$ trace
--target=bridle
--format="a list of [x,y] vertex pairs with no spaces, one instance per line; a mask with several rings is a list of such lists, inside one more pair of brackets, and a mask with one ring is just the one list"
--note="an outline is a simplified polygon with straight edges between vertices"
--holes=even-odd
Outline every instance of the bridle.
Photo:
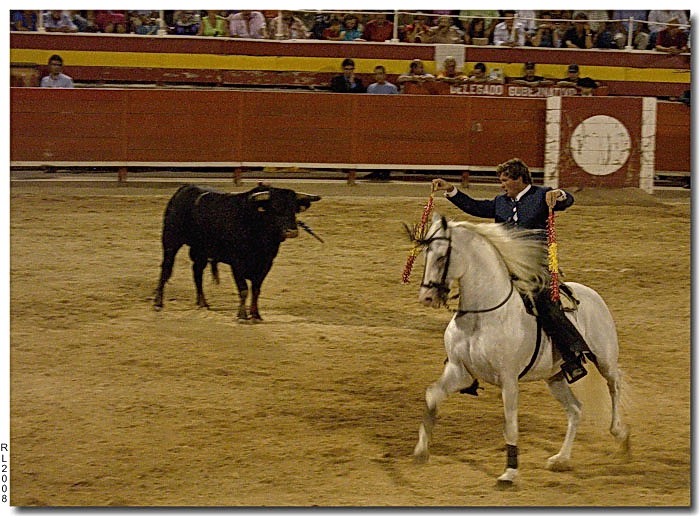
[[[420,287],[436,289],[438,298],[443,304],[447,304],[448,297],[450,289],[447,285],[447,276],[450,264],[452,248],[452,240],[450,235],[443,237],[432,236],[425,239],[417,239],[416,244],[426,247],[426,258],[429,251],[429,247],[432,242],[445,239],[448,243],[448,248],[445,257],[445,261],[440,282],[431,281],[426,284],[425,277],[427,267],[424,271],[423,278]],[[468,314],[485,313],[497,310],[507,303],[514,291],[514,284],[511,279],[509,292],[503,301],[490,308],[473,310],[456,310],[455,312],[458,317]]]

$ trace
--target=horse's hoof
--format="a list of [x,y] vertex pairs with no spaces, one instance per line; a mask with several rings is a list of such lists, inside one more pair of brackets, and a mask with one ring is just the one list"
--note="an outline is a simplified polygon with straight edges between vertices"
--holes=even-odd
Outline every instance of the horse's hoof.
[[429,454],[426,450],[425,452],[422,452],[414,453],[413,459],[415,464],[425,464],[428,462],[429,458]]
[[569,460],[570,459],[562,459],[556,456],[548,458],[546,468],[551,471],[558,472],[569,471],[573,469]]
[[154,310],[157,311],[161,311],[163,309],[163,305],[162,304],[158,305],[159,304],[154,304],[153,307]]
[[505,472],[497,479],[497,487],[502,488],[512,488],[515,484],[515,480],[518,478],[519,474],[518,470],[513,468],[507,468]]

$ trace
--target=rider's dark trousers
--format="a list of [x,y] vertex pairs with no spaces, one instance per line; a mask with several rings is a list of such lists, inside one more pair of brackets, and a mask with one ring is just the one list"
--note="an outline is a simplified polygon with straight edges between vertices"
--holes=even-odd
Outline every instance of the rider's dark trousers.
[[536,308],[546,334],[549,335],[564,359],[566,363],[575,358],[575,354],[584,351],[588,349],[584,339],[574,325],[565,315],[559,302],[551,301],[549,289],[543,289],[535,299]]

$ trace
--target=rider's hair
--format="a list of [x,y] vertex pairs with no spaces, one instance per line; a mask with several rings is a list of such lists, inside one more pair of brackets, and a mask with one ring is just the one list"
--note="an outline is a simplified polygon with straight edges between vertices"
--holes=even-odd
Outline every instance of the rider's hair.
[[532,178],[528,167],[523,161],[517,158],[513,158],[497,166],[496,170],[497,176],[504,175],[509,178],[514,179],[522,178],[523,182],[526,184],[532,184]]

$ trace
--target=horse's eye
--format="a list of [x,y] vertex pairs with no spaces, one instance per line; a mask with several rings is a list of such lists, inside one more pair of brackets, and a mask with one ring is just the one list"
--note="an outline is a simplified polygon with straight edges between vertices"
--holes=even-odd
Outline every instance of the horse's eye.
[[439,265],[441,265],[445,263],[447,257],[445,256],[447,255],[442,255],[444,256],[441,256],[436,259],[436,263]]

